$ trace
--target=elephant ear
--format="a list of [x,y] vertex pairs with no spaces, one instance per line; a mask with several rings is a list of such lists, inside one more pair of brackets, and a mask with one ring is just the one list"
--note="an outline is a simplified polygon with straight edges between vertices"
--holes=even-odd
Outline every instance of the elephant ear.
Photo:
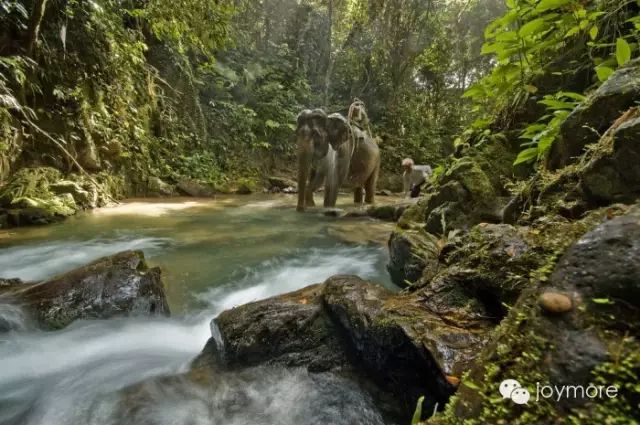
[[348,140],[349,132],[349,125],[347,119],[337,112],[333,114],[329,115],[328,119],[327,128],[329,136],[329,141],[333,148],[336,150],[343,144]]

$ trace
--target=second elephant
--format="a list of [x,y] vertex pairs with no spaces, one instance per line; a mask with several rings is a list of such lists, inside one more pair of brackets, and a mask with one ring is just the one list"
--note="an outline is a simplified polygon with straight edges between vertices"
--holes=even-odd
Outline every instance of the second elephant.
[[380,166],[380,152],[376,142],[365,132],[349,124],[346,118],[336,113],[328,116],[321,110],[305,110],[298,117],[297,133],[299,166],[298,175],[298,211],[304,211],[305,207],[314,205],[313,192],[324,184],[325,188],[324,207],[335,207],[339,188],[345,184],[354,189],[354,203],[373,203]]

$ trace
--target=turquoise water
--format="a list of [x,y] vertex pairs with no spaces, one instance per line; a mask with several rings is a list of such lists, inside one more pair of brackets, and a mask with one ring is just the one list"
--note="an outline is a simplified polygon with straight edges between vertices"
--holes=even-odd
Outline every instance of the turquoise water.
[[[181,373],[202,348],[211,334],[209,321],[224,309],[317,283],[335,274],[355,274],[393,288],[385,269],[388,256],[384,245],[369,240],[385,241],[392,226],[365,220],[341,220],[323,216],[320,210],[301,214],[294,212],[295,198],[283,195],[225,197],[214,200],[129,201],[118,206],[86,213],[55,225],[0,232],[0,277],[18,277],[27,281],[40,280],[124,249],[142,249],[151,266],[161,266],[173,317],[78,321],[62,331],[46,332],[26,329],[0,336],[0,424],[23,424],[34,425],[147,423],[152,424],[235,424],[274,423],[289,424],[310,423],[353,423],[354,416],[364,423],[384,423],[372,402],[353,385],[329,375],[310,375],[306,371],[259,368],[243,374],[223,374],[214,393],[197,394],[183,383],[144,408],[144,417],[114,418],[118,390],[149,378]],[[243,409],[210,409],[234,403],[233,392],[243,392]],[[0,312],[16,313],[17,306],[0,305]],[[353,409],[353,417],[343,413],[348,406]],[[274,395],[265,401],[264,393]],[[350,200],[340,199],[344,206]]]

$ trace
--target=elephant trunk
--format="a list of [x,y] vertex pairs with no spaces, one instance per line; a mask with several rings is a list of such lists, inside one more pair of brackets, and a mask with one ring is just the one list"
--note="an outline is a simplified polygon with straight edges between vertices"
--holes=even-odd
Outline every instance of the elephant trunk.
[[325,185],[324,207],[335,207],[337,199],[340,182],[337,158],[337,153],[333,148],[329,148],[326,159],[327,163],[327,173]]
[[312,160],[313,150],[313,143],[309,135],[305,135],[303,131],[298,131],[298,174],[297,178],[298,188],[298,194],[297,211],[303,212],[305,208],[305,198]]

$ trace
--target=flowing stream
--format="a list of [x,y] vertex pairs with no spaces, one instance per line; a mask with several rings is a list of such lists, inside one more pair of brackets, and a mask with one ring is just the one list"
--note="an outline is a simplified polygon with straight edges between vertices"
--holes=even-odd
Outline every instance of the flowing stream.
[[[385,240],[390,226],[371,222],[343,222],[312,213],[296,214],[293,196],[228,197],[215,200],[134,201],[74,217],[57,225],[0,232],[0,277],[35,281],[53,276],[100,257],[128,249],[141,249],[151,265],[162,267],[172,318],[143,318],[79,321],[60,331],[46,332],[29,329],[18,307],[0,303],[0,320],[9,320],[23,325],[20,330],[0,335],[0,424],[54,425],[107,424],[385,424],[371,399],[352,383],[328,374],[309,374],[305,370],[261,367],[217,376],[215,385],[205,393],[179,378],[170,386],[153,386],[153,377],[173,376],[188,370],[189,362],[200,352],[211,335],[210,320],[225,309],[320,282],[335,274],[355,274],[393,288],[385,270],[388,255],[383,245],[356,243],[371,236]],[[117,414],[122,395],[117,391],[147,379],[147,400],[123,417]],[[348,233],[347,241],[337,236]]]

